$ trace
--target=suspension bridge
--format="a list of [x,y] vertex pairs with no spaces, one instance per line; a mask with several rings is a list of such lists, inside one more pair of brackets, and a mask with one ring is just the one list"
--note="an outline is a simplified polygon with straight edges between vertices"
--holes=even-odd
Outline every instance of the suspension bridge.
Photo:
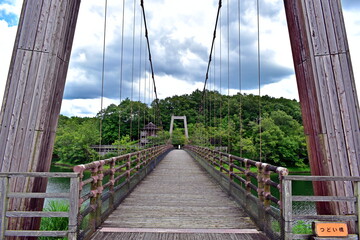
[[[73,173],[49,173],[53,147],[80,2],[76,0],[48,1],[44,0],[26,0],[23,6],[1,112],[0,181],[0,239],[32,239],[38,237],[67,237],[71,239],[311,239],[327,239],[338,236],[348,239],[358,239],[360,226],[359,121],[359,111],[340,0],[328,1],[324,0],[310,1],[284,0],[287,18],[310,161],[312,176],[289,176],[286,168],[265,163],[260,152],[260,158],[256,161],[203,146],[187,145],[182,149],[176,149],[167,142],[115,157],[76,166]],[[221,48],[221,35],[224,30],[229,40],[229,28],[221,29],[223,15],[229,19],[230,1],[219,0],[214,31],[205,77],[202,100],[199,104],[199,120],[207,124],[206,119],[212,118],[210,109],[221,105],[209,105],[206,92],[215,88],[218,73],[221,94]],[[141,32],[145,36],[147,52],[142,57],[149,60],[145,67],[149,83],[146,90],[153,99],[154,121],[158,126],[162,125],[150,40],[151,34],[146,19],[145,2],[140,0]],[[331,234],[321,238],[321,230],[311,234],[295,234],[292,227],[298,220],[311,221],[340,222],[341,227],[331,227]],[[68,218],[68,230],[39,231],[41,219],[46,218]],[[69,212],[42,212],[44,200],[48,198],[68,199]],[[52,193],[46,192],[46,183],[49,178],[70,178],[70,191]],[[313,181],[315,196],[292,196],[292,181]],[[295,215],[292,210],[293,202],[317,202],[317,215]],[[106,52],[107,2],[105,0],[104,40],[102,82],[101,88],[103,97]],[[257,0],[258,56],[257,69],[261,68],[259,18],[259,0]],[[261,124],[261,102],[258,120]],[[215,60],[218,47],[220,60]],[[230,60],[229,44],[226,57]],[[258,70],[258,82],[262,80]],[[122,41],[121,49],[127,48]],[[100,133],[103,124],[100,119]],[[125,61],[121,52],[121,62]],[[260,124],[260,144],[262,129]],[[228,91],[230,77],[228,73]]]

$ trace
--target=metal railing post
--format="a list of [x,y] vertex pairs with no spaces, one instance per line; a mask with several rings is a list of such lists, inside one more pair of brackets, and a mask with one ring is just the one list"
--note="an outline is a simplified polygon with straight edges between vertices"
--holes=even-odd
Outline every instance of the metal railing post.
[[256,164],[257,170],[257,192],[259,201],[258,204],[258,224],[260,228],[260,229],[264,230],[265,218],[264,209],[265,211],[264,204],[264,199],[265,199],[263,194],[264,190],[263,173],[263,166],[261,162],[257,162]]
[[96,206],[97,206],[96,211],[96,228],[101,225],[102,219],[102,191],[103,193],[102,181],[104,176],[103,171],[103,166],[105,163],[104,159],[103,161],[102,159],[100,162],[99,160],[99,165],[97,175],[98,176],[97,187]]
[[268,164],[264,163],[262,165],[262,174],[263,190],[262,194],[263,198],[263,208],[264,228],[267,229],[271,229],[271,220],[269,219],[269,215],[267,214],[267,210],[270,210],[270,201],[267,197],[271,195],[271,188],[269,184],[268,185],[268,181],[272,180],[270,178],[270,171],[267,170],[267,168]]
[[268,181],[272,180],[270,178],[270,173],[271,173],[267,168],[268,164],[264,163],[262,165],[262,180],[263,190],[262,194],[263,198],[263,203],[266,210],[269,206],[270,208],[270,201],[268,198],[269,195],[271,195],[271,188],[269,184],[268,185]]
[[355,190],[354,188],[354,194],[357,200],[356,202],[357,218],[358,216],[357,223],[357,232],[359,237],[360,235],[360,182],[355,182],[354,186]]
[[244,160],[245,166],[246,172],[245,170],[246,183],[245,185],[248,196],[249,195],[251,194],[251,189],[249,185],[251,182],[251,176],[249,174],[251,171],[251,166],[247,159]]
[[[132,157],[130,153],[128,156],[126,167],[127,177],[127,182],[130,184],[131,172],[131,159]],[[130,189],[130,185],[129,186]]]
[[77,234],[79,234],[80,229],[83,218],[81,214],[80,215],[81,206],[83,202],[83,199],[81,198],[82,194],[81,195],[83,188],[83,179],[84,175],[85,167],[84,165],[78,165],[73,168],[74,173],[78,173],[79,180],[79,184],[77,197],[79,198],[78,201],[78,206],[77,213],[78,211],[77,218]]
[[109,183],[110,181],[109,192],[110,195],[109,200],[109,209],[114,210],[115,206],[114,208],[115,197],[114,195],[115,193],[114,189],[115,183],[115,174],[116,170],[115,168],[116,162],[116,158],[112,157],[114,158],[111,158],[110,166],[110,170]]
[[282,238],[285,240],[292,240],[292,189],[291,180],[282,179],[282,193],[281,208],[282,224],[281,230],[282,228]]
[[6,215],[7,207],[8,200],[7,202],[8,183],[9,181],[8,177],[0,177],[0,220],[0,239],[5,239],[5,231],[7,227]]
[[222,173],[224,168],[223,165],[223,157],[222,153],[219,153],[219,159],[220,163],[219,161],[220,165],[220,172]]
[[95,162],[96,166],[93,168],[92,169],[91,173],[91,177],[93,180],[91,184],[91,192],[92,196],[90,198],[90,203],[92,210],[92,211],[90,214],[89,225],[91,226],[92,232],[95,232],[97,224],[97,216],[98,210],[97,212],[98,206],[98,200],[97,198],[99,194],[98,193],[98,184],[99,178],[98,174],[99,168],[99,162]]
[[77,239],[78,229],[78,223],[77,218],[78,220],[79,204],[79,195],[78,197],[80,181],[79,175],[77,178],[71,178],[70,181],[70,204],[69,202],[70,208],[69,217],[69,221],[68,232],[69,230],[68,236],[69,240],[75,240]]
[[228,155],[229,163],[229,174],[230,182],[233,181],[233,172],[234,170],[233,165],[234,161],[233,160],[232,155]]

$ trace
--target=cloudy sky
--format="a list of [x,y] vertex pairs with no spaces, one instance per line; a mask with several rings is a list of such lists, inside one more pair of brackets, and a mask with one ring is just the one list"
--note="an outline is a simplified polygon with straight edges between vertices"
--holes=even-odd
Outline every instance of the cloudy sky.
[[[218,0],[144,0],[156,83],[159,98],[188,93],[203,88],[208,59],[214,28]],[[150,90],[145,90],[149,85],[148,72],[149,68],[145,48],[144,30],[142,24],[140,0],[136,0],[134,9],[134,1],[125,0],[125,24],[122,28],[122,1],[108,0],[108,10],[106,40],[104,86],[104,106],[113,103],[118,104],[120,100],[127,97],[147,102],[151,99]],[[239,50],[241,54],[241,91],[258,94],[257,41],[256,0],[242,0],[240,6],[240,50],[239,48],[238,1],[229,0],[229,11],[227,7],[228,0],[224,0],[215,48],[215,57],[210,71],[209,88],[218,90],[224,94],[231,93],[239,92]],[[104,0],[82,0],[64,96],[61,113],[70,116],[94,116],[100,109],[100,98],[101,92],[104,19]],[[260,70],[261,94],[292,99],[298,99],[288,33],[283,4],[283,0],[260,0]],[[0,0],[0,99],[2,99],[22,2],[22,0]],[[343,0],[344,14],[356,80],[360,81],[360,9],[360,0]],[[123,41],[123,55],[121,52]]]

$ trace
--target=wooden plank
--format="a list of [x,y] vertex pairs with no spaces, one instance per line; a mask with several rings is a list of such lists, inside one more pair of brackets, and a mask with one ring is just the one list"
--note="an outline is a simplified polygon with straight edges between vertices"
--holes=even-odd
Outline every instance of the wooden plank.
[[1,173],[0,171],[0,177],[12,177],[10,178],[17,177],[32,177],[51,178],[77,178],[79,174],[78,173],[66,172],[13,172]]
[[[6,146],[8,146],[8,144],[12,144],[12,137],[15,131],[9,126],[11,125],[12,113],[16,97],[17,88],[19,84],[19,81],[12,81],[12,79],[18,79],[21,73],[19,70],[24,60],[25,55],[26,51],[21,51],[15,52],[12,53],[17,55],[16,60],[14,57],[11,62],[11,66],[9,70],[9,75],[7,80],[7,84],[5,88],[4,99],[0,115],[0,119],[1,127],[2,131],[0,131],[0,138],[3,139],[2,143],[0,146],[0,159],[4,159]],[[0,165],[1,169],[9,169],[9,166],[1,160]]]
[[18,237],[22,236],[31,237],[67,237],[67,231],[22,231],[8,230],[5,232],[5,236],[11,237],[10,236]]
[[325,31],[326,45],[330,54],[338,54],[339,50],[336,37],[335,28],[336,25],[333,20],[335,12],[332,11],[331,5],[329,1],[320,1],[321,6],[322,10],[322,16],[323,20],[322,25],[324,26],[325,30]]
[[[3,124],[0,137],[8,137],[3,141],[5,147],[2,151],[2,157],[8,161],[3,161],[2,167],[2,171],[10,171],[11,166],[19,166],[14,162],[9,160],[13,157],[12,156],[15,149],[11,146],[14,146],[16,142],[17,131],[17,127],[19,120],[21,117],[21,107],[26,86],[25,80],[28,75],[29,71],[29,66],[31,59],[32,53],[30,52],[24,51],[20,53],[21,62],[15,62],[15,66],[14,72],[17,72],[17,76],[19,79],[18,83],[13,85],[13,87],[17,88],[12,90],[13,98],[11,102],[13,105],[3,109],[4,113],[4,119],[7,119],[7,122]],[[6,114],[10,114],[10,116],[6,116]],[[21,131],[25,130],[19,129]]]
[[103,240],[122,239],[137,240],[141,239],[145,240],[269,240],[263,233],[253,234],[252,233],[248,234],[231,234],[203,233],[196,233],[198,234],[190,233],[117,233],[97,232],[91,239],[98,240]]
[[359,129],[359,109],[358,102],[355,100],[356,94],[355,82],[353,77],[350,58],[348,54],[339,54],[338,56],[334,56],[333,59],[335,58],[338,62],[335,66],[334,70],[338,76],[336,84],[340,86],[344,92],[354,92],[354,94],[341,94],[340,103],[344,112],[343,117],[344,126],[346,139],[350,139],[353,141],[346,141],[347,151],[349,158],[350,171],[353,176],[359,176],[360,174],[359,166],[360,146],[360,142],[359,131],[352,131],[352,129]]
[[70,194],[68,193],[18,193],[14,192],[12,193],[8,193],[8,197],[11,198],[69,198]]
[[45,217],[69,217],[69,212],[54,212],[36,211],[7,211],[6,213],[6,217]]
[[167,155],[151,174],[146,177],[110,216],[103,223],[102,227],[113,228],[140,228],[195,229],[256,229],[255,225],[239,206],[226,193],[222,191],[218,184],[208,176],[186,152],[182,150],[174,150]]
[[357,216],[353,215],[294,215],[293,218],[293,220],[310,220],[327,221],[355,221],[357,220]]
[[315,55],[321,55],[328,54],[329,52],[327,45],[327,38],[326,31],[324,23],[323,14],[321,5],[320,0],[305,0],[304,7],[305,13],[307,17],[307,20],[309,24],[309,31],[311,32],[312,36],[312,41],[310,41],[310,45],[312,42],[312,51],[313,49]]
[[24,2],[22,15],[21,16],[19,22],[22,22],[21,27],[21,31],[18,32],[19,38],[18,46],[20,49],[29,50],[33,50],[33,47],[35,42],[35,38],[37,33],[37,29],[39,21],[40,15],[40,10],[42,6],[43,2],[41,1],[31,0],[27,0],[29,1]]
[[306,181],[354,181],[358,182],[360,181],[360,177],[358,176],[310,176],[292,175],[288,175],[283,177],[285,180]]
[[118,233],[122,232],[133,233],[146,233],[144,232],[151,233],[210,233],[229,234],[254,234],[259,233],[259,231],[255,229],[192,229],[194,228],[188,229],[174,229],[154,228],[101,228],[97,231],[102,232],[107,232]]
[[356,198],[354,197],[333,196],[332,196],[293,196],[293,201],[299,201],[316,202],[322,202],[339,201],[343,201],[356,202]]
[[[346,34],[345,25],[343,24],[334,24],[334,30],[336,39],[337,47],[337,52],[340,53],[345,53],[349,51],[349,48],[348,43],[346,39]],[[334,22],[344,22],[344,18],[343,18],[341,2],[337,2],[337,4],[332,4],[330,5],[331,13]]]
[[[323,128],[326,132],[324,135],[324,156],[326,153],[326,163],[323,167],[329,170],[329,176],[350,176],[345,170],[349,167],[345,164],[340,164],[347,159],[346,151],[343,151],[342,143],[344,142],[343,131],[337,131],[337,126],[342,125],[341,120],[340,111],[336,111],[339,107],[337,96],[337,91],[334,87],[334,74],[331,65],[331,60],[329,55],[322,56],[315,57],[315,62],[317,67],[318,81],[321,85],[318,89],[318,91],[322,100],[320,108],[324,115]],[[328,191],[327,195],[331,195],[346,196],[346,187],[341,183],[328,182],[327,184]],[[336,214],[340,214],[346,211],[346,203],[344,204],[329,203],[332,209],[336,209]]]

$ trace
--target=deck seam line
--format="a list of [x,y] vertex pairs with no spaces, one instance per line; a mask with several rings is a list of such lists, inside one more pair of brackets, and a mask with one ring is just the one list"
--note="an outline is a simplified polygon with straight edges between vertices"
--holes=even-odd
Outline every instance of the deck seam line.
[[105,228],[101,228],[97,231],[101,232],[120,233],[209,233],[228,234],[257,234],[261,233],[258,230],[254,229],[183,229],[161,228],[123,228],[103,227]]

